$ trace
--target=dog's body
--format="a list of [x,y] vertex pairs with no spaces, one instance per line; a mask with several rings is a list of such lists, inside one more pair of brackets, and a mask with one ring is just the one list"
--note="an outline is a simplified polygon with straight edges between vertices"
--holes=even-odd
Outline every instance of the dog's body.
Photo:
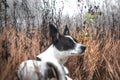
[[[65,70],[62,66],[61,67],[59,63],[58,65],[58,62],[53,63],[49,61],[43,61],[31,60],[27,60],[23,62],[22,62],[19,67],[18,74],[18,76],[19,80],[44,80],[51,79],[54,77],[52,76],[57,77],[57,80],[59,79],[60,80],[72,80],[68,77],[67,76],[64,71]],[[55,73],[53,73],[53,68],[54,70]]]
[[[45,70],[41,69],[42,68],[41,63],[43,65],[40,61],[32,60],[27,60],[23,62],[22,62],[19,67],[18,74],[19,79],[22,80],[39,80],[39,77],[43,77],[42,76],[38,74],[40,73],[41,73]],[[45,65],[45,64],[44,63],[44,65]],[[38,68],[38,66],[39,66],[39,67]],[[42,72],[42,70],[43,70],[43,71]],[[32,76],[32,77],[31,78],[31,76]],[[38,72],[39,72],[39,73],[38,73]]]
[[[69,31],[67,27],[66,27],[64,31],[64,35],[61,35],[55,27],[51,24],[50,25],[50,36],[52,39],[52,43],[47,50],[46,50],[42,53],[37,56],[37,59],[42,60],[39,62],[35,61],[39,64],[40,63],[39,67],[40,66],[44,66],[39,68],[39,69],[43,69],[41,73],[41,71],[39,71],[42,75],[44,77],[47,66],[46,68],[42,68],[47,65],[45,64],[48,62],[52,64],[56,69],[59,74],[57,75],[60,77],[59,80],[70,80],[72,79],[67,76],[68,72],[67,68],[64,68],[66,67],[62,65],[65,63],[69,56],[79,55],[83,53],[84,52],[86,48],[83,44],[79,44],[73,37],[69,36]],[[24,71],[22,68],[24,68],[24,65],[21,64],[20,66],[21,70],[20,68],[18,72],[20,72],[23,70]],[[22,75],[23,77],[24,75],[26,78],[26,74],[25,76],[24,73],[23,72]],[[31,65],[28,65],[29,67],[28,69],[30,69],[30,66]],[[38,80],[38,78],[35,78],[35,80]],[[20,75],[21,75],[21,74],[22,73],[20,73],[17,74]],[[27,63],[29,64],[29,60]],[[32,62],[31,60],[30,64],[32,63]],[[34,69],[33,65],[32,68],[33,69]],[[32,73],[35,71],[31,71]],[[23,62],[24,64],[26,63],[24,62]],[[36,77],[38,76],[33,76]],[[32,80],[34,79],[29,79]]]

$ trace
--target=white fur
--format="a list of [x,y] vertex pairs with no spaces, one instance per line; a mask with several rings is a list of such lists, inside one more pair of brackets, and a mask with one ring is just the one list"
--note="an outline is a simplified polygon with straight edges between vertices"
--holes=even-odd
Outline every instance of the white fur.
[[[39,80],[39,77],[40,79],[40,80],[44,80],[45,79],[41,79],[41,77],[42,76],[46,75],[45,74],[46,68],[47,70],[46,63],[46,62],[50,62],[51,63],[51,61],[43,61],[29,60],[25,60],[27,61],[23,61],[20,65],[18,71],[18,76],[20,80]],[[66,76],[64,72],[62,67],[61,66],[57,61],[56,59],[54,62],[54,63],[51,64],[54,64],[57,68],[59,72],[60,70],[59,74],[61,75],[59,75],[61,79],[61,80],[65,80],[65,77]],[[40,74],[42,75],[40,76],[39,74],[38,76],[37,72]],[[66,77],[67,78],[68,78],[67,80],[69,80],[69,78],[69,77]]]
[[[39,80],[39,78],[36,71],[37,71],[42,74],[44,71],[46,67],[44,66],[44,68],[41,67],[44,65],[46,65],[42,62],[34,60],[27,60],[23,62],[22,62],[19,67],[18,72],[18,76],[20,80]],[[42,65],[41,66],[41,64],[42,64]]]

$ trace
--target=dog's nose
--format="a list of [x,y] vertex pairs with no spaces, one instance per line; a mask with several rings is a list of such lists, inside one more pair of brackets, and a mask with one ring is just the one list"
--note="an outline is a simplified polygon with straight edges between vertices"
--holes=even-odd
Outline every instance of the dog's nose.
[[81,46],[82,51],[85,51],[86,47],[87,46]]

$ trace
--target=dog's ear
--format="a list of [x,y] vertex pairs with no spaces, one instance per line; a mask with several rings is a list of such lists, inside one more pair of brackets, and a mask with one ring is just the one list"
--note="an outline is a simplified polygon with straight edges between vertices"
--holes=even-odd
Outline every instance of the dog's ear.
[[70,33],[69,34],[69,30],[66,24],[63,34],[65,35],[69,35]]
[[58,30],[53,24],[49,24],[49,29],[50,33],[49,33],[53,43],[54,42],[60,37],[60,34]]

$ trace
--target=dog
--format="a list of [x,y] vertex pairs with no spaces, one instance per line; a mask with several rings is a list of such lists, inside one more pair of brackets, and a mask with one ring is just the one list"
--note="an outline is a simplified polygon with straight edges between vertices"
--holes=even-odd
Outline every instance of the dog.
[[[50,35],[52,42],[52,43],[48,48],[48,49],[43,52],[36,57],[37,60],[31,60],[23,61],[20,65],[18,71],[18,76],[20,80],[27,80],[25,79],[29,78],[29,80],[46,80],[46,73],[48,69],[51,66],[47,65],[49,64],[54,68],[55,72],[56,73],[58,77],[57,79],[60,80],[72,80],[71,78],[66,75],[69,73],[69,72],[67,68],[63,65],[67,60],[70,57],[68,56],[80,55],[84,53],[86,48],[86,46],[82,44],[79,44],[76,39],[70,36],[69,34],[69,30],[66,25],[64,30],[63,35],[59,33],[58,29],[52,24],[50,24],[49,27]],[[34,72],[36,72],[36,71],[35,67],[37,66],[38,71],[40,75],[40,76]],[[54,77],[52,74],[51,78]],[[23,79],[20,79],[21,78]]]
[[37,60],[38,59],[46,61],[50,61],[54,58],[59,62],[63,64],[66,62],[70,55],[71,56],[80,55],[84,53],[86,49],[86,46],[82,44],[79,44],[76,39],[70,36],[69,34],[69,30],[67,26],[65,28],[63,33],[65,34],[62,35],[60,34],[56,27],[53,27],[55,26],[51,24],[49,25],[50,29],[49,27],[50,31],[50,35],[52,42],[53,43],[49,46],[47,50],[46,50],[42,53],[41,53],[37,56]]
[[[66,74],[70,73],[69,72],[65,66],[63,65],[67,60],[70,56],[81,55],[83,55],[84,51],[85,53],[86,47],[86,46],[82,44],[79,44],[76,39],[71,36],[70,37],[70,33],[68,28],[66,25],[63,33],[64,34],[60,34],[60,33],[54,25],[50,24],[49,27],[51,28],[49,28],[51,40],[52,40],[52,44],[48,47],[48,49],[44,51],[45,52],[39,54],[36,58],[39,60],[46,61],[51,61],[53,64],[56,60],[64,67],[65,73]],[[68,78],[71,80],[73,79]]]

